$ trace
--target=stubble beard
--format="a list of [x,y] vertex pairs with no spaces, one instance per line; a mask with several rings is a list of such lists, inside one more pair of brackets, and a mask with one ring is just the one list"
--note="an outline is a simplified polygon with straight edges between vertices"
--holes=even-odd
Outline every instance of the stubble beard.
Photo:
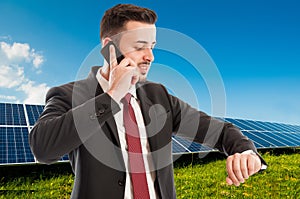
[[[149,62],[145,62],[138,65],[142,65],[146,64],[149,65],[146,67],[148,67],[147,71],[140,71],[139,77],[139,81],[137,82],[145,82],[147,79],[147,75],[150,69],[151,63]],[[140,66],[142,67],[144,66]]]

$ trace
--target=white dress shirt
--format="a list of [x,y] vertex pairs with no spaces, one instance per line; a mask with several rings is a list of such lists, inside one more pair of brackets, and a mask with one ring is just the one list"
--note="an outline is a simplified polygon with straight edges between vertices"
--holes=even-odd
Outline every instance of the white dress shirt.
[[[137,123],[140,135],[141,144],[144,161],[146,176],[150,197],[150,199],[154,199],[158,198],[154,186],[154,182],[156,177],[153,165],[153,161],[151,155],[151,153],[148,141],[144,122],[141,110],[137,100],[137,98],[135,86],[132,86],[129,91],[132,96],[130,103],[133,108]],[[114,115],[121,147],[122,153],[124,159],[126,170],[126,177],[125,192],[124,199],[133,199],[133,194],[131,181],[129,172],[127,144],[126,140],[124,124],[123,117],[123,104],[119,103],[121,110]],[[108,92],[109,85],[108,81],[102,76],[100,72],[101,68],[97,71],[96,77],[104,92]]]

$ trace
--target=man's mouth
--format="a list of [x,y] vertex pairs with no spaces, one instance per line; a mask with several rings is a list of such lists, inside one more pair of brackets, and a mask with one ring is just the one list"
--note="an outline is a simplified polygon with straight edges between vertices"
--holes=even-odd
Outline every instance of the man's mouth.
[[148,64],[141,64],[140,63],[139,68],[142,74],[147,73],[148,70],[150,65]]
[[140,69],[145,70],[149,69],[148,68],[148,66],[140,66]]

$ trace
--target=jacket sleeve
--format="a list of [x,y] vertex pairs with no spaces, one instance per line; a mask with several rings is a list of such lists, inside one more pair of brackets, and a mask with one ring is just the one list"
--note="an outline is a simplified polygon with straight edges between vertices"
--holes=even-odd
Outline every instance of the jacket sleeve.
[[58,160],[64,155],[78,147],[93,135],[100,130],[101,124],[120,110],[118,105],[108,94],[104,93],[84,102],[76,107],[72,107],[72,87],[65,87],[56,87],[49,90],[46,96],[46,104],[43,112],[30,133],[29,140],[32,151],[38,161],[49,164]]
[[172,109],[173,125],[173,132],[178,135],[212,148],[215,148],[227,155],[231,155],[235,153],[242,153],[242,152],[250,149],[257,153],[257,151],[252,141],[242,134],[240,130],[235,126],[233,124],[221,121],[210,116],[203,112],[199,111],[176,97],[169,95],[169,98]]

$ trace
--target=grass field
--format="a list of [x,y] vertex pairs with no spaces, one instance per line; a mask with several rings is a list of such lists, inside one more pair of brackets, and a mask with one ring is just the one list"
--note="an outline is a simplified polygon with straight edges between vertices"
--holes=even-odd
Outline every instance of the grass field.
[[[225,159],[219,156],[215,157],[211,155],[209,158],[200,159],[193,157],[182,158],[174,164],[174,174],[177,194],[177,198],[260,198],[300,198],[300,150],[298,149],[288,154],[275,154],[267,152],[263,154],[263,158],[267,161],[269,166],[267,170],[248,179],[246,183],[238,187],[226,185],[225,180],[226,176],[225,167]],[[71,193],[73,181],[73,176],[68,163],[67,164],[43,165],[12,166],[6,167],[0,167],[0,198],[69,198]]]

